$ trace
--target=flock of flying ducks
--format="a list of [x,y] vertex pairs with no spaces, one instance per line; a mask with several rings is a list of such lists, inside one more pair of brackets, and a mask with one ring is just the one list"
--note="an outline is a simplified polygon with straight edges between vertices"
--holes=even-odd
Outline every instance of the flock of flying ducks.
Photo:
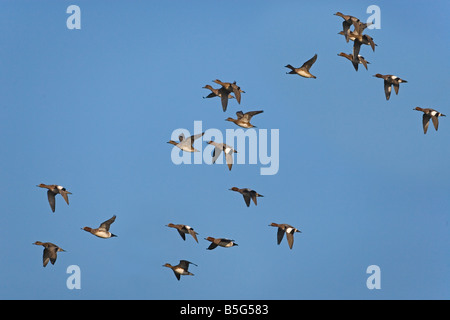
[[[202,88],[208,89],[212,92],[204,98],[220,97],[221,101],[222,109],[226,113],[229,99],[236,99],[239,104],[241,100],[241,93],[246,93],[236,83],[226,82],[217,79],[212,81],[222,86],[219,88],[214,88],[210,85],[206,85]],[[215,163],[222,152],[224,153],[226,162],[230,171],[232,169],[233,161],[233,154],[239,152],[223,142],[208,141],[207,144],[215,146],[212,153],[212,163]],[[277,243],[280,244],[285,233],[290,250],[292,249],[294,240],[293,234],[301,231],[291,225],[272,223],[268,226],[278,227],[277,238]],[[204,132],[199,134],[193,135],[187,138],[182,133],[179,137],[179,142],[171,140],[167,142],[173,145],[185,152],[198,152],[193,145],[195,140],[203,136]],[[230,117],[224,120],[232,122],[239,126],[247,129],[256,127],[249,122],[253,116],[262,113],[262,109],[257,111],[251,111],[244,113],[241,111],[236,112],[237,120]],[[249,207],[252,201],[257,206],[257,197],[265,197],[252,189],[232,187],[230,190],[241,194],[247,207]],[[194,275],[188,269],[190,264],[197,265],[187,260],[180,260],[178,265],[172,265],[166,262],[163,266],[172,269],[177,279],[180,280],[181,275]],[[207,237],[205,240],[212,242],[206,250],[212,250],[219,246],[227,248],[238,246],[234,239]],[[198,244],[197,232],[190,226],[183,224],[177,224],[169,223],[166,227],[175,228],[183,239],[186,240],[186,234],[191,235]],[[299,72],[303,73],[299,67]]]
[[[359,54],[362,45],[369,45],[374,52],[376,45],[372,36],[362,33],[371,23],[364,23],[355,17],[338,12],[334,14],[344,19],[342,23],[343,30],[338,33],[345,36],[346,42],[353,41],[353,51],[350,55],[343,52],[337,54],[350,60],[356,72],[360,63],[368,70],[367,65],[371,63]],[[217,79],[212,82],[220,85],[219,89],[208,85],[202,87],[212,92],[204,98],[220,97],[222,109],[226,112],[229,99],[235,99],[240,105],[241,99],[241,94],[245,92],[236,83],[226,82]],[[211,162],[215,163],[220,154],[224,152],[227,165],[230,171],[233,163],[232,154],[239,152],[222,142],[208,141],[207,143],[214,146]],[[72,194],[63,187],[58,185],[48,185],[40,183],[38,187],[47,189],[47,196],[52,212],[55,212],[55,196],[60,194],[67,204],[69,204],[68,194]],[[293,235],[301,230],[287,224],[272,223],[268,226],[278,227],[276,244],[280,245],[285,233],[290,250],[292,249],[294,240]],[[66,251],[53,243],[36,241],[32,244],[44,246],[43,263],[44,268],[50,262],[54,264],[57,258],[57,253]],[[416,107],[412,110],[424,112],[422,121],[424,133],[426,135],[430,121],[432,122],[436,131],[438,130],[438,117],[445,115],[431,108]],[[383,75],[378,73],[373,76],[384,80],[384,88],[386,100],[390,98],[392,87],[398,96],[399,84],[408,82],[394,75]],[[309,71],[318,58],[316,53],[312,58],[308,60],[301,66],[297,68],[288,63],[285,67],[291,70],[285,74],[296,74],[305,78],[317,78]],[[85,227],[81,229],[101,238],[117,237],[109,231],[111,225],[116,219],[116,215],[101,223],[98,228]],[[263,112],[262,110],[245,112],[240,111],[236,112],[237,120],[229,117],[225,121],[230,121],[243,128],[251,128],[256,127],[250,123],[252,117]],[[186,152],[199,152],[193,146],[195,140],[203,136],[205,132],[186,138],[182,133],[179,137],[179,143],[172,140],[168,142]],[[228,190],[238,192],[243,196],[246,206],[249,207],[252,200],[257,206],[257,198],[264,196],[251,189],[234,187]],[[177,279],[180,280],[180,275],[193,275],[188,269],[190,264],[197,265],[187,260],[180,260],[179,264],[174,266],[168,263],[162,265],[172,269]],[[167,227],[175,228],[183,239],[186,240],[186,234],[191,235],[198,244],[197,232],[189,225],[168,223]],[[212,250],[219,246],[226,248],[237,246],[233,239],[208,237],[204,239],[211,242],[207,250]]]
[[[219,89],[210,88],[212,92],[205,98],[209,98],[217,96],[221,98],[223,110],[226,111],[228,103],[228,98],[235,98],[230,93],[234,93],[236,99],[240,104],[242,90],[235,83],[228,83],[218,80],[213,81],[222,85]],[[48,185],[42,183],[36,186],[47,189],[47,198],[52,211],[55,212],[56,204],[55,198],[59,193],[69,206],[69,200],[68,195],[73,194],[64,187],[59,185]],[[37,241],[32,244],[43,246],[43,266],[46,267],[48,262],[55,263],[57,258],[57,252],[64,252],[66,251],[57,245],[50,242],[45,242]],[[238,152],[226,144],[213,141],[206,142],[214,146],[212,163],[215,163],[223,150],[229,170],[232,168],[232,154]],[[116,220],[116,215],[100,224],[98,228],[85,227],[81,229],[101,238],[108,239],[117,236],[109,231],[111,224]],[[194,141],[204,135],[204,131],[203,133],[195,135],[185,138],[182,133],[179,137],[179,143],[171,140],[167,143],[173,144],[185,152],[199,152],[193,146]],[[269,225],[278,227],[277,240],[279,245],[286,232],[289,247],[292,249],[293,243],[293,234],[299,230],[287,224],[280,224],[272,223]],[[237,119],[230,118],[226,119],[244,128],[250,128],[254,127],[249,120],[255,115],[264,111],[252,111],[244,113],[240,110],[237,114]],[[257,198],[264,196],[253,190],[248,188],[240,188],[234,187],[230,189],[241,194],[247,207],[249,207],[252,200],[257,206]],[[180,280],[180,275],[194,275],[187,270],[190,264],[198,265],[186,260],[180,260],[179,264],[175,266],[167,263],[162,266],[172,268],[177,279]],[[212,242],[206,250],[212,250],[219,246],[227,248],[239,245],[234,240],[226,238],[219,238],[207,237],[205,240]],[[169,223],[167,226],[177,230],[183,240],[186,240],[185,234],[191,235],[198,244],[197,232],[191,227],[187,225]]]
[[[65,187],[58,185],[47,185],[42,183],[36,186],[38,187],[47,189],[47,196],[49,204],[53,213],[54,211],[55,213],[56,203],[55,199],[56,195],[60,194],[69,206],[69,200],[68,195],[73,193],[68,191]],[[36,245],[40,245],[44,247],[43,254],[43,266],[46,267],[48,262],[55,263],[57,258],[57,252],[65,252],[65,250],[54,244],[50,242],[45,242],[37,241],[32,244]],[[106,238],[117,237],[109,231],[110,225],[115,221],[116,217],[115,215],[106,221],[102,222],[98,228],[84,227],[82,229],[100,238]]]
[[[334,14],[344,19],[342,23],[343,30],[338,33],[345,36],[346,42],[353,41],[353,51],[350,55],[343,52],[337,54],[350,60],[356,72],[360,63],[368,70],[368,64],[370,64],[364,57],[360,55],[361,45],[369,45],[374,52],[377,45],[371,36],[363,32],[372,23],[364,23],[354,16],[342,14],[340,11]],[[212,92],[204,98],[220,97],[223,111],[226,112],[229,99],[236,99],[239,104],[241,100],[241,93],[246,93],[234,82],[223,82],[217,79],[212,81],[222,86],[219,88],[214,88],[210,85],[206,85],[202,88],[208,89]],[[396,95],[398,95],[400,83],[407,83],[407,81],[397,76],[389,74],[385,75],[377,73],[374,77],[383,79],[386,100],[390,99],[391,92],[393,87]],[[318,78],[309,71],[317,59],[317,53],[314,56],[305,62],[299,67],[295,67],[288,63],[285,67],[291,70],[285,74],[295,74],[305,78],[311,78],[315,79]],[[206,142],[215,146],[213,153],[213,158],[212,162],[214,163],[223,150],[229,170],[232,168],[232,154],[238,152],[224,143],[219,143],[212,141]],[[278,227],[277,238],[277,243],[280,244],[286,232],[288,245],[292,250],[294,233],[301,231],[287,224],[281,224],[271,223],[270,226]],[[424,135],[426,133],[431,119],[437,132],[438,128],[438,117],[445,115],[433,109],[416,107],[414,110],[423,111],[423,125]],[[250,128],[255,127],[249,122],[253,116],[263,112],[264,111],[251,111],[244,114],[241,110],[236,113],[238,119],[228,118],[226,120],[244,128]],[[171,140],[168,143],[172,144],[187,152],[194,152],[198,151],[193,146],[194,141],[204,134],[204,133],[185,138],[182,134],[179,138],[180,142],[176,142]],[[257,206],[257,197],[264,197],[255,191],[247,188],[241,188],[234,187],[229,190],[240,192],[243,196],[247,207],[249,207],[252,199]],[[173,266],[167,263],[164,266],[171,268],[179,281],[181,275],[194,275],[187,270],[191,262],[181,259],[179,265]],[[208,249],[210,250],[216,248],[217,246],[230,247],[238,245],[233,240],[222,238],[217,239],[209,237],[204,239],[212,242]],[[191,234],[198,243],[196,233],[190,226],[169,224],[169,227],[176,228],[185,241],[185,234]]]
[[[364,23],[360,21],[360,19],[350,15],[345,15],[340,12],[333,14],[344,19],[342,23],[344,29],[338,33],[344,35],[347,43],[351,40],[354,42],[352,54],[340,53],[338,55],[346,58],[351,61],[354,68],[358,72],[358,65],[363,64],[367,71],[368,69],[367,65],[370,64],[364,57],[359,54],[361,45],[368,45],[375,51],[376,44],[371,36],[363,33],[363,31],[372,23]],[[378,73],[373,76],[384,80],[384,88],[386,100],[389,100],[393,86],[396,95],[398,95],[400,83],[407,83],[407,81],[397,76],[389,74],[385,75]],[[424,134],[428,133],[427,132],[430,120],[432,121],[436,131],[438,130],[439,120],[438,122],[438,117],[445,115],[431,108],[426,108],[416,107],[412,110],[415,110],[423,112],[422,123]],[[350,30],[352,26],[354,30]]]
[[[47,189],[47,196],[52,212],[55,212],[56,204],[55,198],[59,193],[69,206],[69,200],[68,195],[72,193],[62,186],[56,185],[47,185],[42,183],[36,186]],[[48,263],[55,264],[57,257],[57,252],[64,252],[66,251],[57,245],[50,242],[35,241],[33,245],[40,245],[44,247],[43,254],[43,266],[46,267]],[[98,228],[84,227],[82,229],[100,238],[105,238],[118,237],[109,231],[111,224],[116,220],[116,215],[100,224]],[[285,233],[291,250],[293,246],[293,234],[301,231],[287,224],[283,224],[271,223],[270,226],[278,227],[277,238],[277,243],[280,244]],[[187,270],[190,264],[198,265],[186,260],[180,260],[179,264],[175,266],[167,263],[162,266],[172,268],[177,279],[180,280],[180,275],[194,275]],[[192,227],[182,224],[178,224],[168,223],[167,227],[175,228],[178,232],[183,240],[186,240],[186,234],[191,235],[198,244],[197,232]],[[206,250],[212,250],[219,246],[227,248],[239,245],[233,240],[225,238],[219,238],[207,237],[205,240],[212,242]],[[257,206],[257,197],[264,197],[262,195],[253,190],[246,188],[241,189],[234,187],[229,190],[238,192],[242,194],[248,208],[252,199]]]

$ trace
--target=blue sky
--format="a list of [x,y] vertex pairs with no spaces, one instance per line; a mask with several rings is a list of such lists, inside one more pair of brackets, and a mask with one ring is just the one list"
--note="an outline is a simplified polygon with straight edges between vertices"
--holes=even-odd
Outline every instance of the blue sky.
[[[450,5],[444,1],[345,1],[338,4],[333,1],[229,1],[226,7],[219,1],[0,1],[0,78],[2,151],[0,155],[1,232],[0,299],[13,299],[449,299],[449,263],[450,119],[442,117],[438,133],[430,126],[427,135],[422,134],[422,113],[412,110],[415,106],[430,107],[449,115],[448,94],[449,45],[445,26]],[[193,132],[194,121],[202,121],[203,128],[236,129],[234,124],[223,120],[239,111],[265,110],[252,119],[259,129],[279,129],[279,172],[275,175],[260,175],[261,164],[234,164],[232,171],[220,164],[175,165],[171,159],[172,146],[167,144],[174,130],[184,128]],[[368,72],[361,66],[358,72],[338,52],[350,53],[353,45],[337,34],[342,28],[342,18],[332,15],[338,11],[367,20],[366,8],[378,4],[381,14],[381,29],[367,30],[377,44],[375,52],[363,45],[360,53],[370,62]],[[215,79],[237,82],[245,92],[240,105],[230,99],[227,112],[223,112],[218,98],[203,99],[210,91],[201,88]],[[61,184],[71,191],[69,207],[57,196],[55,213],[51,212],[44,189],[36,188],[38,183]],[[42,248],[31,244],[36,240],[54,242],[68,252],[59,253],[56,264],[42,268]],[[296,234],[292,251],[285,241],[276,245],[276,229],[268,226],[271,222],[288,223],[303,231]],[[408,81],[386,102],[382,80],[372,77],[377,73],[396,75]],[[110,230],[119,237],[103,240],[80,229],[85,226],[95,227],[115,214],[117,218]],[[286,63],[297,67],[317,53],[319,58],[310,70],[318,79],[307,79],[287,74]],[[181,258],[198,264],[189,268],[196,275],[177,281],[171,270],[161,267],[165,263],[177,264]],[[241,195],[228,190],[232,186],[251,188],[266,196],[247,209]],[[188,237],[184,242],[175,230],[164,226],[170,222],[188,224],[199,233],[199,244]],[[68,30],[66,8],[73,3],[81,8],[81,30]],[[81,289],[68,290],[66,269],[73,264],[81,268]],[[381,289],[368,290],[366,268],[376,264],[381,270]],[[208,236],[235,239],[239,247],[208,249]],[[201,141],[197,147],[204,149],[207,142]]]

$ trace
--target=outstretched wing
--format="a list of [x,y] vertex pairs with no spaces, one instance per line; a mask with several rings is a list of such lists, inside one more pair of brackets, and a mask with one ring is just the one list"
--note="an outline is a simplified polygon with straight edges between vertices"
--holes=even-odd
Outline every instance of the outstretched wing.
[[423,114],[423,127],[424,133],[425,135],[428,129],[429,123],[431,116],[427,114]]
[[254,115],[259,114],[264,112],[262,111],[252,111],[245,113],[244,118],[245,118],[250,121],[250,120]]
[[189,234],[194,238],[197,243],[198,243],[197,234],[193,229],[189,229]]
[[438,125],[439,125],[438,121],[438,117],[434,116],[431,116],[432,121],[436,131],[438,130]]
[[241,92],[240,87],[236,85],[236,82],[235,82],[231,84],[232,90],[233,88],[233,92],[235,95],[235,97],[238,103],[240,104],[241,98]]
[[256,192],[252,191],[254,192],[249,193],[251,194],[251,197],[255,205],[257,205],[257,197]]
[[317,58],[317,54],[315,54],[312,58],[305,62],[302,66],[302,68],[304,68],[309,71],[309,70],[314,63],[316,62]]
[[196,264],[186,260],[180,260],[179,266],[187,271],[189,266],[189,264],[193,264],[193,265],[197,266]]
[[215,249],[218,245],[214,243],[211,243],[207,249],[208,250],[210,250]]
[[250,195],[246,194],[243,195],[243,196],[246,204],[248,208],[250,206],[250,202],[251,200]]
[[226,162],[228,166],[229,170],[231,170],[233,163],[233,159],[232,152],[230,153],[225,152],[225,156]]
[[281,242],[284,236],[285,231],[282,228],[278,227],[277,236],[277,244],[279,245]]
[[353,49],[353,55],[354,59],[357,59],[358,55],[359,57],[360,48],[362,43],[357,39],[354,40]]
[[180,280],[180,274],[176,272],[173,270],[175,277],[176,275],[177,280]]
[[347,44],[349,41],[349,37],[348,33],[351,26],[351,23],[346,21],[345,19],[342,24],[343,26],[343,33],[345,36]]
[[50,190],[47,191],[48,201],[53,212],[55,212],[55,193],[54,193]]
[[360,57],[359,61],[363,64],[366,69],[367,71],[368,69],[367,64],[369,63],[363,58],[365,57]]
[[395,81],[393,84],[394,89],[396,94],[398,94],[399,88],[399,82]]
[[227,92],[220,94],[222,107],[224,112],[227,110],[228,101],[229,97],[228,96],[228,92]]
[[212,163],[215,163],[217,159],[220,155],[222,151],[222,149],[216,146],[215,148],[214,146],[213,155]]
[[69,203],[68,192],[64,190],[61,190],[60,193],[63,198],[64,198],[65,202],[69,205]]
[[178,233],[179,233],[183,240],[185,240],[185,233],[184,233],[178,229],[177,228]]
[[188,139],[191,139],[189,140],[193,141],[203,136],[205,134],[203,131],[203,133],[195,135],[190,136]]
[[386,100],[389,100],[391,92],[391,85],[388,81],[384,80],[384,88],[385,92]]
[[114,215],[114,216],[106,221],[104,221],[104,222],[100,224],[99,228],[104,229],[107,231],[109,231],[110,227],[111,224],[115,221],[116,217],[116,215]]
[[291,249],[292,249],[294,240],[294,237],[292,233],[290,233],[286,232],[287,241],[290,248]]

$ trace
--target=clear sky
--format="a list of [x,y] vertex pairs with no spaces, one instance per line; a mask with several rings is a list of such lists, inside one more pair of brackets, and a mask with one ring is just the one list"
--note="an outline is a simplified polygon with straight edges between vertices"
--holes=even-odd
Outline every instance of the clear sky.
[[[449,1],[227,1],[131,1],[0,1],[0,135],[1,139],[0,202],[0,299],[427,299],[450,299],[449,217],[450,199],[450,117],[441,117],[439,131],[430,126],[425,136],[422,129],[422,113],[412,109],[417,106],[430,107],[450,116],[448,71],[450,67],[447,26]],[[257,131],[277,129],[279,134],[279,171],[273,175],[261,175],[262,162],[235,164],[230,172],[224,164],[174,164],[171,157],[173,146],[167,143],[175,130],[184,129],[194,133],[194,121],[202,121],[202,129],[238,129],[237,125],[224,120],[239,111],[265,110],[252,119]],[[377,45],[375,52],[363,45],[360,53],[370,62],[367,72],[361,65],[357,73],[349,61],[336,54],[352,52],[352,44],[339,35],[343,19],[333,14],[338,11],[366,20],[372,14],[365,12],[371,4],[380,7],[380,29],[366,29]],[[219,98],[202,99],[210,92],[202,87],[216,79],[237,83],[244,91],[240,105],[232,99],[223,113]],[[59,184],[71,191],[69,207],[58,194],[55,213],[51,212],[45,189],[35,187],[38,183]],[[277,246],[275,229],[269,223],[288,223],[300,229],[291,251],[285,240]],[[382,80],[372,76],[377,73],[396,75],[408,81],[386,102]],[[55,264],[42,267],[42,247],[32,245],[36,240],[53,242],[63,248]],[[118,217],[109,230],[119,237],[103,240],[80,229],[85,226],[96,227],[113,215]],[[315,54],[319,55],[311,70],[317,80],[288,74],[285,65],[299,66]],[[196,263],[189,269],[195,276],[183,276],[179,282],[164,263],[177,264],[181,258]],[[240,194],[227,190],[234,186],[251,188],[265,196],[247,208]],[[198,244],[189,236],[184,242],[175,230],[164,226],[169,223],[191,225],[200,235]],[[74,4],[81,8],[81,29],[67,29],[67,6]],[[207,236],[233,238],[239,246],[209,250]],[[381,289],[367,289],[367,267],[379,266]],[[67,289],[68,266],[79,266],[81,289]],[[194,146],[203,151],[207,147],[206,140],[199,139]]]

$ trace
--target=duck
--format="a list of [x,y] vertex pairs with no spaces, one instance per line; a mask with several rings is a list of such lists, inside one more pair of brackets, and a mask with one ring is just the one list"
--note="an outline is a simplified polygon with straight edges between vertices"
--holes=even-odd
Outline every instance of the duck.
[[246,93],[236,84],[236,80],[232,83],[228,82],[223,82],[220,79],[216,79],[212,81],[220,85],[221,85],[220,91],[224,93],[221,96],[223,111],[226,111],[228,102],[228,94],[233,93],[239,105],[241,101],[241,93]]
[[368,69],[367,64],[370,64],[363,56],[359,55],[358,54],[357,59],[354,59],[354,56],[351,54],[347,54],[342,52],[337,55],[340,56],[341,56],[346,58],[351,61],[356,71],[358,71],[358,66],[359,64],[363,64],[367,71]]
[[433,109],[429,108],[426,108],[416,107],[412,110],[422,111],[423,113],[423,118],[422,120],[424,133],[426,135],[430,121],[431,119],[436,130],[437,132],[438,128],[439,122],[438,117],[443,116],[443,117],[447,116]]
[[234,242],[236,240],[233,240],[225,238],[218,238],[208,237],[204,239],[212,242],[207,249],[208,250],[212,250],[219,246],[227,248],[235,246],[238,246],[238,244]]
[[[235,99],[235,97],[230,93],[222,87],[217,89],[212,87],[211,85],[205,85],[203,88],[211,90],[212,92],[205,97],[203,97],[204,99],[207,98],[212,98],[217,96],[221,98],[223,111],[225,112],[227,109],[227,103],[228,99]],[[226,98],[222,98],[226,95],[228,96]]]
[[[206,97],[202,97],[205,99],[206,98],[221,97],[221,95],[225,93],[226,90],[223,88],[214,88],[210,85],[208,84],[201,88],[212,90],[211,91],[213,92],[209,93]],[[233,99],[235,98],[230,92],[228,95],[228,99]]]
[[344,35],[349,39],[353,41],[354,41],[353,50],[353,55],[359,55],[361,45],[363,44],[366,45],[370,45],[373,51],[375,51],[375,47],[378,46],[374,41],[374,39],[370,36],[366,34],[360,34],[356,32],[348,30],[347,33],[342,32],[342,31],[337,34]]
[[277,244],[279,245],[283,239],[285,232],[288,244],[290,249],[292,249],[294,240],[293,234],[297,232],[301,233],[301,231],[294,227],[288,224],[283,224],[272,223],[268,226],[278,227],[277,236]]
[[312,75],[309,71],[312,65],[316,62],[317,58],[317,54],[315,54],[312,58],[305,62],[301,67],[297,68],[296,68],[289,64],[284,67],[288,68],[292,70],[290,72],[286,72],[286,74],[297,74],[303,77],[308,78],[312,78],[316,79],[316,76]]
[[198,244],[197,234],[199,234],[193,230],[195,229],[187,225],[182,224],[178,224],[168,223],[170,224],[166,225],[168,227],[175,228],[178,232],[183,240],[186,240],[185,234],[190,234]]
[[116,215],[113,216],[113,217],[101,223],[99,227],[95,229],[88,227],[83,227],[82,229],[100,238],[106,239],[107,238],[116,237],[118,236],[109,232],[110,226],[115,220],[116,219]]
[[361,21],[357,18],[353,16],[349,15],[345,15],[340,12],[337,12],[333,15],[339,16],[344,19],[343,23],[343,34],[346,35],[346,39],[347,43],[349,41],[348,36],[348,31],[350,31],[350,27],[356,23],[360,22]]
[[190,275],[194,276],[194,274],[188,271],[189,265],[192,264],[196,266],[198,266],[194,263],[186,260],[180,260],[179,264],[175,266],[173,266],[169,263],[165,263],[163,266],[163,267],[167,267],[172,269],[178,281],[180,280],[181,275]]
[[49,185],[41,183],[36,187],[44,188],[48,189],[47,193],[48,199],[52,212],[55,212],[55,195],[60,194],[68,205],[69,205],[69,200],[68,195],[73,193],[66,190],[66,188],[62,186],[54,184],[53,185]]
[[203,136],[205,133],[204,131],[203,133],[195,135],[193,135],[186,139],[185,138],[184,134],[182,132],[179,136],[179,141],[181,142],[176,142],[172,140],[168,141],[167,143],[171,144],[176,146],[182,150],[188,152],[199,152],[199,150],[195,149],[193,146],[194,141],[199,138]]
[[46,267],[49,261],[54,265],[56,261],[57,257],[57,252],[65,252],[67,251],[54,244],[50,242],[45,242],[37,241],[32,244],[36,245],[40,245],[44,247],[43,254],[43,267]]
[[225,153],[225,157],[227,165],[230,171],[231,171],[233,163],[233,153],[238,153],[238,151],[237,151],[228,145],[223,143],[219,143],[212,141],[208,141],[207,143],[215,146],[213,150],[213,156],[212,163],[215,163],[222,151]]
[[257,205],[257,197],[265,197],[255,191],[248,188],[241,188],[233,187],[230,189],[229,190],[241,193],[242,194],[244,199],[247,206],[248,208],[250,205],[250,201],[253,200],[254,204]]
[[246,112],[245,114],[241,111],[236,112],[237,118],[238,119],[234,119],[230,117],[224,120],[232,122],[241,127],[246,128],[250,128],[257,127],[250,123],[251,118],[255,115],[259,114],[264,112],[261,110],[259,111],[254,111]]
[[372,37],[366,34],[359,34],[351,32],[350,33],[350,39],[353,39],[354,43],[353,48],[353,54],[354,56],[358,56],[360,51],[360,48],[362,44],[366,45],[370,45],[374,53],[376,45]]
[[407,83],[407,81],[398,77],[394,75],[383,75],[378,73],[373,76],[375,77],[384,79],[384,88],[385,92],[386,100],[389,100],[391,92],[391,91],[393,85],[396,94],[398,94],[399,88],[399,84],[402,83]]

